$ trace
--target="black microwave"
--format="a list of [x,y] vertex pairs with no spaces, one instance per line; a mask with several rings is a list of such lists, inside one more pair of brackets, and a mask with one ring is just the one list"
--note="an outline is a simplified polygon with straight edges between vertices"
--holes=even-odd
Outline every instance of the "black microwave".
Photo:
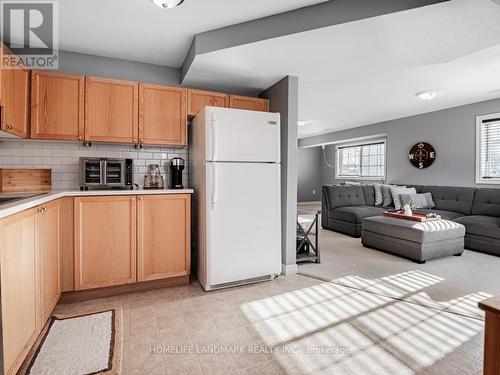
[[80,190],[97,189],[133,189],[134,174],[133,171],[133,159],[89,158],[80,158]]

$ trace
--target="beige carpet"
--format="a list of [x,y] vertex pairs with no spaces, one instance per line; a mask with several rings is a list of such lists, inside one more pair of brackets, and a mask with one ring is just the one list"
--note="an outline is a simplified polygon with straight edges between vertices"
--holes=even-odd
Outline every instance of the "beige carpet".
[[81,375],[97,373],[111,375],[119,374],[121,354],[121,309],[110,309],[112,310],[81,313],[77,315],[54,315],[46,326],[19,372],[21,374],[46,375],[68,374]]
[[321,230],[321,264],[299,264],[299,273],[378,294],[476,318],[482,318],[483,314],[477,307],[477,302],[491,296],[500,294],[500,257],[465,250],[462,257],[450,257],[429,261],[425,264],[420,265],[400,257],[363,247],[358,239],[326,230]]

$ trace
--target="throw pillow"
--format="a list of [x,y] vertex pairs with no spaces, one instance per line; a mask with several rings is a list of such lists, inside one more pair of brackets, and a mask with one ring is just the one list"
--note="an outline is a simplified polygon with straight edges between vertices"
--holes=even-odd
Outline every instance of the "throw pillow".
[[[385,206],[391,206],[393,203],[393,198],[391,192],[391,188],[396,187],[398,186],[396,185],[382,185],[382,189],[383,201],[382,205]],[[404,187],[406,186],[401,186]]]
[[381,206],[383,203],[382,184],[375,183],[373,184],[375,195],[375,206]]
[[422,194],[425,198],[427,202],[427,208],[432,209],[436,207],[435,202],[434,203],[432,195],[429,191],[428,193],[424,193]]
[[395,210],[399,210],[403,207],[402,206],[401,194],[416,194],[416,189],[414,188],[398,187],[393,187],[392,189],[391,187],[391,192],[394,204]]
[[414,204],[419,207],[423,209],[430,209],[435,208],[435,204],[433,200],[432,195],[431,193],[425,193],[423,194],[402,194],[400,195],[401,199],[403,205],[411,201]]

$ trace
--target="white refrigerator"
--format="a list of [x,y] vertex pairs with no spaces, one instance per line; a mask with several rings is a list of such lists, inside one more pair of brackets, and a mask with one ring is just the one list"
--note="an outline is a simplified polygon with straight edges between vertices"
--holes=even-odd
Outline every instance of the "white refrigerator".
[[196,235],[195,242],[197,250],[197,276],[205,291],[272,279],[281,273],[281,198],[280,175],[280,114],[212,107],[206,107],[196,117],[191,125],[192,143],[191,152],[193,186],[195,190],[194,203],[194,226]]

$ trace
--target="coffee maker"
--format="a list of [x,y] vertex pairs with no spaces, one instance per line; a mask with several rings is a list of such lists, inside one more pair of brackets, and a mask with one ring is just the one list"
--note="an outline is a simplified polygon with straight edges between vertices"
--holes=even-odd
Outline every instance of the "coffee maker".
[[179,157],[176,157],[170,160],[170,168],[171,181],[170,188],[173,189],[183,189],[183,183],[182,172],[184,169],[184,159],[183,159]]

